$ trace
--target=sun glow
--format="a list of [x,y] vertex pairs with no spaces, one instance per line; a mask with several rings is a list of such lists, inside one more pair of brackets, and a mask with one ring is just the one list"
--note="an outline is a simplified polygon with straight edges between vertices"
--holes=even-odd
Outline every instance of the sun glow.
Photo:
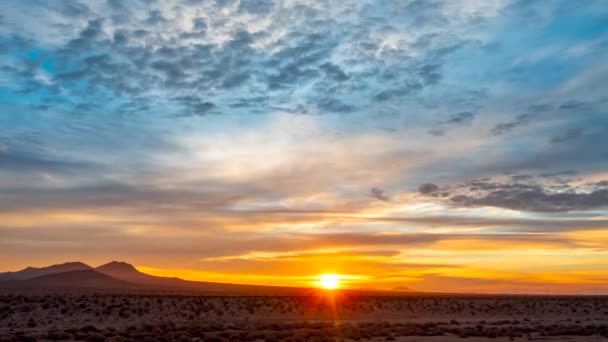
[[328,290],[337,289],[339,286],[339,276],[334,274],[323,274],[318,277],[319,280],[315,284],[325,289],[330,289]]

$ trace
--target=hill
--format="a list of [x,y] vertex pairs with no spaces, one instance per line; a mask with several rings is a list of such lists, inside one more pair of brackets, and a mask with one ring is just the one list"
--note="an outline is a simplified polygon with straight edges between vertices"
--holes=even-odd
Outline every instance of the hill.
[[211,295],[296,295],[308,293],[310,289],[302,288],[233,284],[209,282],[189,281],[178,278],[153,276],[140,272],[133,265],[124,262],[114,261],[94,268],[82,263],[69,263],[41,268],[29,267],[21,271],[15,272],[0,273],[0,289],[23,289],[27,290],[80,289],[127,291],[162,292],[189,293]]
[[65,262],[67,263],[58,264],[40,268],[32,267],[28,267],[22,270],[13,272],[0,273],[0,281],[19,280],[25,280],[52,274],[73,271],[89,270],[93,268],[81,262]]
[[[226,296],[275,296],[308,295],[314,290],[310,288],[279,286],[270,286],[191,281],[173,277],[162,277],[150,275],[139,271],[132,265],[125,262],[113,261],[93,269],[84,263],[74,262],[40,268],[29,267],[17,272],[0,273],[0,289],[46,290],[69,290],[80,289],[122,292],[163,292]],[[359,295],[396,295],[401,292],[383,291],[371,289],[353,289],[340,291],[346,294]]]
[[15,280],[5,281],[0,283],[1,288],[15,289],[40,290],[67,289],[117,289],[136,289],[137,286],[108,276],[91,269],[86,270],[78,270],[50,274],[23,280]]

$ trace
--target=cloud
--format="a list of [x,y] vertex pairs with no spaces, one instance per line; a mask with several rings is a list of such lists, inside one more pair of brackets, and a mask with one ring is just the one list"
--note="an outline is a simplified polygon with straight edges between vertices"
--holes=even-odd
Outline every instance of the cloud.
[[65,3],[59,3],[57,8],[60,13],[66,16],[71,17],[83,17],[90,14],[90,10],[88,6],[77,1],[72,1]]
[[384,191],[378,188],[374,187],[371,190],[371,196],[379,200],[386,202],[390,202],[390,198],[389,197],[385,195]]
[[452,126],[461,126],[470,124],[474,119],[476,115],[475,113],[469,111],[460,112],[451,114],[447,116],[445,120],[441,121],[433,128],[429,132],[431,135],[438,136],[445,134],[445,130],[450,128]]
[[[603,22],[599,4],[571,5],[565,2],[493,1],[253,1],[237,0],[116,1],[55,3],[11,0],[0,2],[0,147],[0,210],[5,248],[15,251],[25,242],[45,258],[64,247],[76,256],[83,254],[88,229],[97,243],[92,250],[108,252],[119,240],[121,252],[148,256],[169,241],[166,251],[189,261],[205,256],[246,255],[254,245],[267,252],[322,247],[365,249],[371,258],[393,257],[370,251],[426,248],[422,255],[449,253],[449,248],[475,253],[474,238],[484,247],[499,245],[525,252],[554,248],[589,248],[559,236],[564,233],[605,227],[606,187],[602,182],[608,160],[605,85],[607,48],[603,30],[587,29],[566,36],[555,30],[573,22],[590,23]],[[385,259],[373,267],[394,270]],[[386,191],[368,184],[382,184]],[[500,251],[508,258],[516,253]]]
[[326,76],[327,77],[335,81],[342,82],[340,81],[345,81],[349,79],[349,76],[338,66],[329,62],[320,65],[320,69],[324,71]]
[[464,207],[481,207],[485,206],[502,208],[514,210],[536,212],[558,212],[581,211],[606,208],[608,204],[608,188],[605,182],[597,182],[579,185],[570,184],[560,181],[539,183],[534,181],[527,181],[530,177],[520,178],[510,182],[485,180],[476,180],[449,188],[441,189],[433,184],[427,184],[420,187],[419,192],[424,195],[437,196],[438,191],[445,191],[448,203],[455,206]]
[[272,11],[275,5],[273,0],[241,0],[239,4],[239,10],[242,11],[254,14],[267,14]]
[[583,135],[584,133],[583,129],[582,129],[578,127],[573,127],[558,135],[551,138],[551,141],[555,143],[564,143],[572,140],[577,139]]
[[432,195],[436,194],[439,190],[439,188],[437,185],[430,183],[426,183],[424,184],[423,184],[418,188],[418,192],[425,195]]
[[513,120],[506,122],[497,124],[491,131],[494,135],[500,135],[505,134],[517,128],[528,125],[530,123],[532,116],[531,114],[521,114],[516,116]]
[[[270,91],[277,92],[269,103],[241,104],[241,112],[282,105],[290,94],[305,88],[305,105],[324,113],[360,112],[369,101],[400,102],[402,97],[416,94],[426,87],[438,85],[442,78],[443,59],[464,43],[454,37],[444,42],[436,32],[432,43],[426,46],[427,52],[416,58],[409,58],[403,67],[395,68],[395,64],[383,64],[384,56],[373,56],[373,51],[357,50],[352,44],[356,41],[381,49],[382,36],[377,36],[372,27],[335,16],[330,13],[347,12],[365,18],[365,12],[352,12],[348,5],[337,4],[328,11],[318,4],[276,6],[274,1],[242,1],[236,7],[225,2],[204,4],[205,14],[197,13],[193,4],[186,2],[172,9],[156,4],[146,5],[107,3],[108,7],[83,5],[75,3],[65,7],[70,16],[80,16],[85,25],[68,20],[61,35],[68,40],[49,45],[37,42],[44,36],[35,36],[36,43],[45,46],[44,57],[53,67],[46,71],[53,82],[62,86],[64,96],[70,97],[73,103],[83,103],[112,112],[111,102],[130,102],[135,95],[151,104],[162,105],[158,95],[163,94],[169,109],[174,100],[179,107],[179,99],[193,95],[193,91],[218,107],[223,109],[223,104],[235,102],[246,92],[256,98]],[[411,27],[399,25],[397,13],[403,10],[392,4],[374,4],[385,17],[373,26],[389,21],[396,33],[409,31]],[[427,18],[441,15],[443,5],[428,6]],[[395,49],[399,56],[406,54],[407,43],[401,41]],[[30,91],[44,96],[47,86],[38,85]],[[117,10],[131,15],[116,21]],[[89,96],[76,96],[84,85]],[[382,77],[390,75],[390,82],[378,82]],[[221,11],[229,11],[232,15],[227,18]],[[67,103],[57,109],[65,110]],[[225,90],[220,94],[217,89]]]
[[176,99],[184,106],[184,115],[204,115],[211,111],[216,107],[214,103],[207,101],[195,96],[181,96]]
[[448,124],[456,124],[456,125],[470,122],[474,119],[475,115],[475,113],[469,112],[461,112],[457,113],[451,114],[445,122]]
[[57,158],[52,158],[42,154],[37,154],[20,151],[5,147],[4,149],[0,149],[0,171],[9,172],[13,172],[22,174],[35,173],[39,174],[46,173],[53,173],[67,175],[71,174],[73,175],[94,170],[99,170],[100,166],[94,163]]

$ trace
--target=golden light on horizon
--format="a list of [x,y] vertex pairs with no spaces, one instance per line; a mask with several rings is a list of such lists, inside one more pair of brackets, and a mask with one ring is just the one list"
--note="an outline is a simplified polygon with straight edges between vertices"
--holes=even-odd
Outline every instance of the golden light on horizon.
[[325,289],[331,290],[339,288],[339,276],[334,274],[323,274],[318,277],[319,280],[316,283],[316,285]]

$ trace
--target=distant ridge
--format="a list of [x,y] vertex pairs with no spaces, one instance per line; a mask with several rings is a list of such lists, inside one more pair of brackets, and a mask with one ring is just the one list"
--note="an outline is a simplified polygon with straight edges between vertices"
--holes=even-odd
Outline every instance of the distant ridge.
[[63,288],[114,289],[133,289],[137,286],[113,278],[90,269],[86,270],[80,270],[57,273],[50,274],[25,280],[18,281],[18,285],[27,288],[40,288],[44,289]]
[[[139,271],[131,264],[120,261],[113,261],[94,268],[80,262],[72,262],[40,268],[29,267],[20,271],[0,273],[0,289],[11,290],[46,291],[51,290],[72,291],[81,290],[128,292],[152,292],[196,294],[200,295],[237,296],[243,295],[250,296],[277,296],[310,295],[313,289],[302,287],[272,286],[221,283],[183,280],[179,278],[153,276]],[[394,295],[400,292],[382,291],[367,289],[353,289],[342,292],[372,295]]]
[[166,277],[154,276],[140,272],[132,265],[125,262],[117,261],[113,261],[95,268],[96,271],[120,280],[131,283],[140,285],[142,289],[160,289],[169,291],[184,292],[201,292],[211,294],[223,294],[227,293],[236,295],[247,294],[251,295],[268,293],[269,291],[278,294],[294,294],[301,293],[305,290],[309,289],[301,288],[271,286],[249,285],[193,281],[185,280],[175,277]]
[[136,268],[132,265],[128,263],[120,261],[112,261],[110,262],[102,265],[95,268],[95,270],[102,272],[106,271],[109,272],[138,272]]
[[119,261],[114,261],[100,266],[94,269],[98,272],[117,279],[137,284],[156,285],[176,285],[175,281],[182,281],[181,279],[177,278],[159,277],[146,274],[139,271],[132,265],[128,263]]
[[81,262],[67,262],[65,263],[52,265],[47,267],[38,268],[32,267],[28,267],[22,270],[14,272],[0,273],[0,281],[17,280],[24,280],[47,275],[52,274],[72,271],[87,270],[91,270],[92,267]]
[[195,293],[213,295],[293,295],[302,294],[311,290],[307,288],[232,284],[208,282],[189,281],[177,278],[152,276],[139,271],[131,264],[119,261],[113,261],[95,268],[80,262],[73,262],[41,268],[29,267],[21,271],[0,273],[0,289],[49,290],[59,289],[70,290],[74,289],[130,291],[151,291]]

